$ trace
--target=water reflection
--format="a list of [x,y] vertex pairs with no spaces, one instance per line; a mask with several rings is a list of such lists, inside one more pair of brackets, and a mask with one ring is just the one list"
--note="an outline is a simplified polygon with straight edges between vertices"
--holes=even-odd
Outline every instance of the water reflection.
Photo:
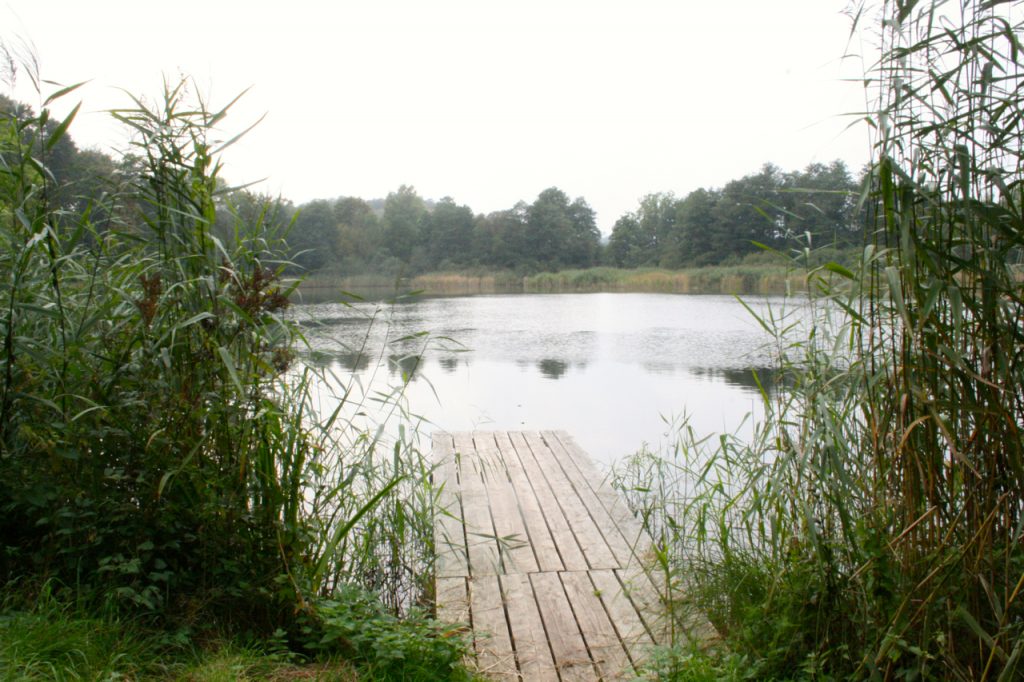
[[[782,378],[771,370],[766,344],[771,340],[738,301],[731,297],[640,294],[482,296],[423,300],[391,306],[372,304],[295,306],[292,313],[306,321],[305,333],[311,347],[304,361],[320,368],[331,357],[361,386],[385,379],[393,384],[408,383],[404,390],[412,411],[430,420],[432,429],[566,429],[593,455],[607,462],[636,450],[643,442],[654,444],[669,437],[671,418],[687,413],[696,432],[706,434],[750,427],[747,415],[762,408],[754,370],[767,392],[776,391]],[[746,302],[760,313],[782,301]]]
[[706,367],[690,368],[694,376],[702,378],[724,380],[727,384],[760,393],[762,387],[769,396],[774,395],[781,386],[785,385],[785,374],[777,368],[767,367],[754,367],[741,369]]
[[399,378],[404,382],[408,382],[417,378],[417,371],[420,367],[423,355],[397,355],[393,354],[388,356],[388,365],[393,377]]
[[553,359],[543,359],[537,364],[542,376],[549,379],[557,380],[565,374],[569,366],[565,361]]
[[364,370],[369,367],[370,357],[366,352],[362,351],[351,352],[351,351],[337,353],[335,358],[338,363],[347,370],[351,372],[356,372]]

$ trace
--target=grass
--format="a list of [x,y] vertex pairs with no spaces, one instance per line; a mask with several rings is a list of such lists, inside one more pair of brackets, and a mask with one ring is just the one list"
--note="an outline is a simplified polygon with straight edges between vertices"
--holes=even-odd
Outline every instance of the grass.
[[522,293],[646,292],[651,293],[708,294],[781,294],[805,291],[806,277],[779,263],[752,262],[745,264],[691,268],[680,270],[648,269],[626,269],[599,267],[520,276],[508,271],[488,273],[429,273],[398,280],[385,277],[368,275],[341,277],[322,272],[313,273],[298,286],[297,293],[304,301],[315,301],[324,296],[333,300],[342,292],[352,292],[364,297],[391,297],[397,292],[416,291],[435,296]]
[[197,644],[186,632],[170,632],[119,616],[111,611],[104,613],[77,605],[61,605],[55,598],[47,597],[27,610],[5,609],[0,617],[0,680],[97,680],[124,679],[205,682],[244,680],[279,680],[312,679],[350,682],[364,678],[353,664],[341,660],[322,662],[303,660],[283,646],[263,641],[244,642],[238,638],[212,638]]
[[714,266],[676,270],[649,269],[627,270],[612,268],[597,268],[537,274],[524,279],[524,291],[550,293],[599,291],[697,294],[781,294],[805,290],[804,279],[783,266],[775,265],[754,264],[752,265]]
[[[220,125],[228,111],[190,100],[188,82],[166,86],[160,99],[134,98],[114,116],[135,133],[134,152],[99,211],[56,205],[46,154],[71,127],[74,115],[54,126],[47,110],[6,112],[0,120],[0,342],[0,582],[5,587],[3,672],[17,678],[105,679],[118,675],[136,678],[303,677],[348,655],[364,679],[467,679],[461,660],[469,646],[412,605],[429,599],[436,492],[430,481],[431,465],[405,421],[402,384],[358,396],[341,383],[340,404],[375,398],[392,406],[390,422],[357,429],[339,409],[327,415],[317,411],[318,391],[335,379],[314,367],[293,367],[305,339],[287,312],[290,289],[280,279],[288,258],[272,204],[244,216],[222,202]],[[369,630],[386,647],[352,647]],[[361,618],[346,620],[346,606],[362,605]],[[74,91],[72,87],[41,98],[47,104]],[[14,608],[40,599],[40,608]]]
[[803,262],[811,296],[800,319],[772,313],[759,321],[773,335],[776,361],[789,377],[784,389],[764,398],[766,417],[751,441],[701,438],[682,423],[672,452],[639,454],[619,468],[618,481],[658,546],[659,566],[671,587],[673,613],[696,613],[710,620],[722,638],[716,647],[694,653],[683,641],[663,657],[663,679],[769,679],[1018,680],[1024,656],[1024,369],[1021,358],[1024,297],[1017,268],[1024,230],[1021,189],[1024,178],[1022,99],[1021,26],[1007,5],[963,0],[953,14],[939,2],[883,3],[877,14],[858,4],[851,15],[883,41],[868,83],[876,129],[875,160],[862,197],[872,240],[853,264]]

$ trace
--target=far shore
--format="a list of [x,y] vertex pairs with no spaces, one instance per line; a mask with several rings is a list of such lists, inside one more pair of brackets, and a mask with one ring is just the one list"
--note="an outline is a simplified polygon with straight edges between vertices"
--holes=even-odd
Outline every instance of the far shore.
[[635,292],[644,293],[780,295],[806,291],[806,274],[775,265],[712,266],[679,270],[655,269],[624,269],[605,267],[535,274],[522,276],[510,271],[485,272],[481,273],[445,272],[426,273],[412,277],[398,277],[370,274],[346,276],[318,272],[305,277],[297,288],[298,294],[307,300],[349,294],[365,298],[372,298],[413,292],[434,296],[521,293]]

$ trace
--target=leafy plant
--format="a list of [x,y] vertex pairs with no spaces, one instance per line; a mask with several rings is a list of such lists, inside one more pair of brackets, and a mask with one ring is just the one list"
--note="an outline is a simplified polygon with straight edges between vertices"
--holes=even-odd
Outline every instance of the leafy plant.
[[861,198],[872,236],[854,267],[831,262],[815,267],[810,249],[800,253],[812,295],[804,311],[760,320],[775,336],[777,357],[793,381],[774,396],[764,395],[768,417],[752,443],[700,441],[684,429],[676,453],[655,468],[639,457],[623,473],[623,481],[661,547],[677,604],[709,617],[725,641],[718,662],[743,659],[757,677],[1004,680],[1020,675],[1024,636],[1024,474],[1022,328],[1024,302],[1017,270],[1024,232],[1020,209],[1024,184],[1020,2],[964,2],[886,2],[874,11],[858,2],[851,14],[858,24],[874,17],[881,42],[881,56],[866,80],[874,100],[875,162]]
[[[339,410],[323,416],[313,408],[330,379],[316,368],[294,366],[304,340],[289,308],[290,288],[279,277],[290,261],[280,202],[265,200],[260,206],[222,183],[220,155],[237,138],[218,139],[229,108],[209,109],[182,80],[153,102],[139,96],[113,115],[134,132],[133,151],[124,157],[112,191],[88,205],[58,203],[57,179],[47,166],[48,154],[68,132],[76,112],[52,126],[48,106],[75,91],[65,87],[46,99],[38,115],[23,106],[0,109],[0,302],[0,414],[0,578],[29,591],[42,584],[64,585],[74,595],[173,625],[218,627],[269,636],[315,614],[315,601],[352,579],[378,589],[395,614],[421,598],[429,563],[434,496],[428,464],[410,431],[396,441],[353,427]],[[402,418],[400,388],[379,395],[396,403],[395,415]]]
[[347,656],[364,670],[368,679],[393,680],[468,680],[469,676],[461,661],[467,654],[467,644],[456,626],[439,624],[419,610],[413,609],[401,621],[386,609],[376,595],[354,585],[341,585],[336,589],[332,599],[317,603],[319,621],[315,627],[306,627],[306,635],[315,637],[307,643],[311,650],[341,648]]

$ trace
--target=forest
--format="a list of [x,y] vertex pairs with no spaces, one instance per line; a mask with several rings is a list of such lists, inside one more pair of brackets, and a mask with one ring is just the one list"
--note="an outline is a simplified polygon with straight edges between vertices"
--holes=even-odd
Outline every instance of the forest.
[[[555,186],[544,190],[530,203],[522,201],[505,210],[481,214],[449,197],[433,200],[419,196],[414,187],[403,185],[380,200],[349,197],[318,199],[297,205],[287,199],[222,185],[217,201],[217,234],[228,239],[233,212],[253,218],[262,213],[286,233],[291,274],[321,272],[342,276],[372,273],[392,276],[467,269],[507,270],[528,274],[606,265],[621,268],[656,267],[671,269],[735,263],[765,247],[782,251],[798,240],[844,249],[862,244],[863,211],[858,202],[862,178],[854,178],[842,160],[826,164],[814,163],[799,171],[785,171],[767,162],[756,172],[717,188],[701,188],[679,197],[671,192],[655,192],[640,198],[636,209],[618,218],[608,239],[602,240],[594,211],[583,197],[572,198]],[[68,134],[54,143],[49,166],[56,180],[54,200],[71,210],[80,209],[139,174],[139,159],[129,154],[117,161],[96,149],[80,149]],[[21,115],[32,113],[29,107],[0,95],[0,111]]]
[[716,188],[701,188],[679,198],[671,192],[652,193],[640,198],[638,208],[618,218],[608,241],[602,240],[593,211],[583,196],[572,199],[556,186],[544,190],[530,203],[523,201],[508,209],[480,215],[449,196],[435,202],[422,199],[411,186],[403,186],[382,200],[368,200],[352,197],[312,201],[296,207],[283,200],[280,220],[294,219],[289,238],[297,263],[308,271],[324,271],[343,276],[367,273],[406,274],[479,268],[530,273],[606,265],[624,268],[649,267],[677,268],[732,263],[766,247],[781,249],[810,235],[816,244],[846,247],[862,243],[858,210],[859,183],[840,160],[827,164],[811,164],[802,171],[787,172],[767,163],[759,171]]

